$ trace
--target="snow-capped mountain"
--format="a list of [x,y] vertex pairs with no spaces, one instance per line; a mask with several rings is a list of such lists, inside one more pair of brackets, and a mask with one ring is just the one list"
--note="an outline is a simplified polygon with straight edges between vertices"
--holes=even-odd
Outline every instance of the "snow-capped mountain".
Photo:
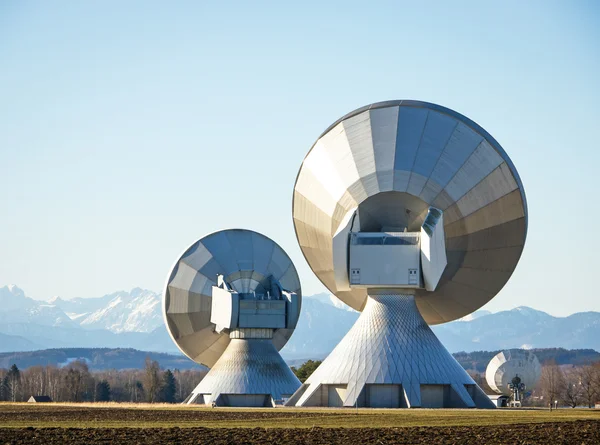
[[72,318],[78,315],[91,313],[106,306],[113,297],[113,294],[92,298],[83,298],[79,297],[67,300],[63,299],[59,296],[55,296],[48,300],[48,303],[59,307],[67,313],[72,314]]
[[160,310],[161,296],[154,292],[139,288],[134,288],[129,292],[121,291],[98,298],[66,300],[55,298],[50,302],[65,310],[69,317],[83,327],[89,329],[106,329],[114,333],[131,332],[150,332],[163,324],[162,317]]
[[[179,352],[167,333],[162,319],[160,294],[147,290],[136,288],[128,292],[122,291],[96,298],[78,298],[67,300],[55,297],[46,302],[29,299],[22,290],[15,286],[0,287],[0,352],[62,347],[129,347],[142,350],[162,352]],[[433,330],[450,352],[505,349],[517,347],[536,348],[562,347],[569,349],[592,348],[600,351],[600,313],[594,312],[577,313],[567,317],[555,317],[528,307],[521,307],[510,310],[494,313],[479,311],[454,322],[433,326]],[[281,354],[286,358],[322,358],[327,355],[352,326],[360,314],[354,311],[329,294],[318,294],[311,296],[305,296],[297,329]]]
[[18,323],[31,323],[44,326],[65,327],[82,327],[88,329],[105,329],[114,333],[133,332],[150,332],[162,325],[162,316],[160,310],[161,295],[154,292],[139,288],[134,288],[130,292],[122,291],[96,298],[77,298],[70,300],[65,300],[59,297],[54,297],[46,302],[27,298],[23,290],[14,285],[10,285],[0,288],[0,322],[13,324]]
[[14,285],[10,285],[0,288],[0,324],[15,323],[32,323],[45,326],[64,327],[72,327],[76,325],[66,313],[54,305],[44,302],[37,301],[27,297],[23,290]]

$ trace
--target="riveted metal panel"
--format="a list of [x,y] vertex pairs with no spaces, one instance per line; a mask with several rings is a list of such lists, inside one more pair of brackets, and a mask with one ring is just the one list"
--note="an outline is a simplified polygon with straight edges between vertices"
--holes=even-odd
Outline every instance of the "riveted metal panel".
[[228,238],[225,233],[222,231],[216,233],[211,237],[202,240],[202,242],[211,253],[214,259],[221,267],[224,275],[226,276],[232,273],[238,269],[234,251],[232,246],[230,243]]
[[253,262],[255,255],[252,243],[252,233],[244,231],[226,231],[226,236],[233,250],[233,254],[236,264],[236,270],[242,271],[245,270],[253,270]]
[[460,122],[456,127],[438,161],[431,176],[432,180],[445,187],[456,173],[460,169],[482,141],[483,137],[467,126]]
[[446,146],[441,154],[428,182],[422,192],[420,197],[427,202],[432,202],[435,198],[454,176],[481,142],[484,138],[461,122],[455,128]]
[[[398,116],[398,124],[394,165],[394,170],[412,172],[416,156],[427,120],[428,116],[428,110],[424,109],[405,107],[399,107]],[[399,183],[394,185],[394,190],[404,191]],[[385,114],[389,113],[389,109],[384,108]]]
[[[361,178],[354,160],[343,124],[340,124],[340,129],[338,133],[337,126],[334,133],[325,135],[321,140],[326,153],[329,158],[332,165],[336,166],[335,173],[336,180],[344,187],[343,191],[350,191],[354,200],[361,200],[366,197],[366,193],[361,183],[360,178]],[[329,184],[329,180],[321,174],[318,179]],[[354,187],[351,191],[352,185]]]
[[[486,177],[503,162],[501,157],[491,146],[488,141],[483,140],[479,145],[472,155],[468,158],[464,165],[460,168],[445,189],[452,200],[457,201],[476,185]],[[434,201],[434,205],[443,210],[448,206]]]
[[[450,117],[440,113],[430,111],[416,156],[412,172],[417,174],[424,178],[428,179],[437,163],[442,152],[458,124],[458,122]],[[412,175],[407,190],[410,193],[418,196],[421,192],[425,184],[420,181],[414,182]]]
[[344,128],[350,149],[360,178],[361,184],[368,195],[379,192],[379,185],[377,179],[372,137],[369,112],[367,111],[350,118],[342,123]]
[[395,106],[392,110],[380,109],[370,111],[371,128],[373,149],[375,161],[375,170],[379,185],[379,190],[383,192],[392,190],[394,186],[394,167],[396,148],[396,139],[398,128],[399,108]]
[[450,238],[476,232],[491,227],[524,217],[524,215],[520,192],[516,190],[494,201],[493,201],[486,206],[479,209],[460,220],[445,226],[446,236]]
[[514,179],[507,170],[509,166],[502,164],[460,199],[452,206],[446,209],[446,225],[456,220],[469,215],[497,200],[515,191],[520,192]]

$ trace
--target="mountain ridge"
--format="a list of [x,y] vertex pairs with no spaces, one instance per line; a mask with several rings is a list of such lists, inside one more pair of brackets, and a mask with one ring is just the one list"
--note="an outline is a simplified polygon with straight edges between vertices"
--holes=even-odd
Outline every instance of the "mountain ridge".
[[[137,287],[127,291],[120,291],[94,298],[61,299],[58,295],[46,301],[30,299],[17,285],[0,287],[0,352],[59,347],[124,347],[170,353],[179,352],[165,329],[161,311],[161,294]],[[535,348],[563,347],[569,349],[600,349],[600,313],[592,311],[576,313],[565,317],[557,317],[526,306],[493,313],[483,310],[449,323],[431,327],[450,352],[488,350],[523,347],[528,349]],[[330,294],[322,293],[303,297],[303,307],[296,331],[282,351],[282,355],[287,359],[324,358],[348,331],[360,314],[343,304]]]

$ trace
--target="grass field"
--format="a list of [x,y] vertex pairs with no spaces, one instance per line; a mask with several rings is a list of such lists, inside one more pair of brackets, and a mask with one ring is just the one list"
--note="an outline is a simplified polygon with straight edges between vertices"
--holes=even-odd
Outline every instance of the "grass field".
[[579,420],[600,420],[600,410],[586,409],[561,409],[557,410],[523,409],[474,410],[458,409],[377,410],[373,409],[326,409],[271,408],[259,409],[190,407],[178,405],[123,404],[20,404],[0,403],[0,428],[15,427],[113,428],[129,427],[142,428],[154,427],[263,428],[310,428],[314,427],[329,428],[384,428],[393,427],[502,425],[530,423],[565,422]]
[[321,409],[273,408],[269,409],[213,408],[174,405],[118,404],[23,404],[0,403],[0,443],[86,443],[108,441],[131,441],[135,443],[163,443],[170,442],[224,444],[233,443],[343,443],[506,443],[510,441],[517,443],[600,443],[600,410],[586,409],[560,409],[556,411],[533,409],[464,410],[458,409],[377,410],[373,409]]

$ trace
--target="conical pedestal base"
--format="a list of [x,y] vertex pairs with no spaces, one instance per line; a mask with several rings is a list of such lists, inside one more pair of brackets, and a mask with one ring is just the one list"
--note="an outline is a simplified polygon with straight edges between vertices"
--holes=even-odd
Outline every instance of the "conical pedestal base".
[[494,408],[493,404],[467,373],[444,347],[424,320],[418,310],[413,295],[370,295],[364,310],[353,327],[321,365],[288,401],[286,406],[324,406],[403,407],[411,408],[426,407]]
[[219,406],[271,406],[282,403],[284,398],[288,398],[299,388],[301,383],[284,361],[270,339],[231,339],[230,343],[223,354],[187,399],[185,403],[190,404],[210,404],[214,403]]

